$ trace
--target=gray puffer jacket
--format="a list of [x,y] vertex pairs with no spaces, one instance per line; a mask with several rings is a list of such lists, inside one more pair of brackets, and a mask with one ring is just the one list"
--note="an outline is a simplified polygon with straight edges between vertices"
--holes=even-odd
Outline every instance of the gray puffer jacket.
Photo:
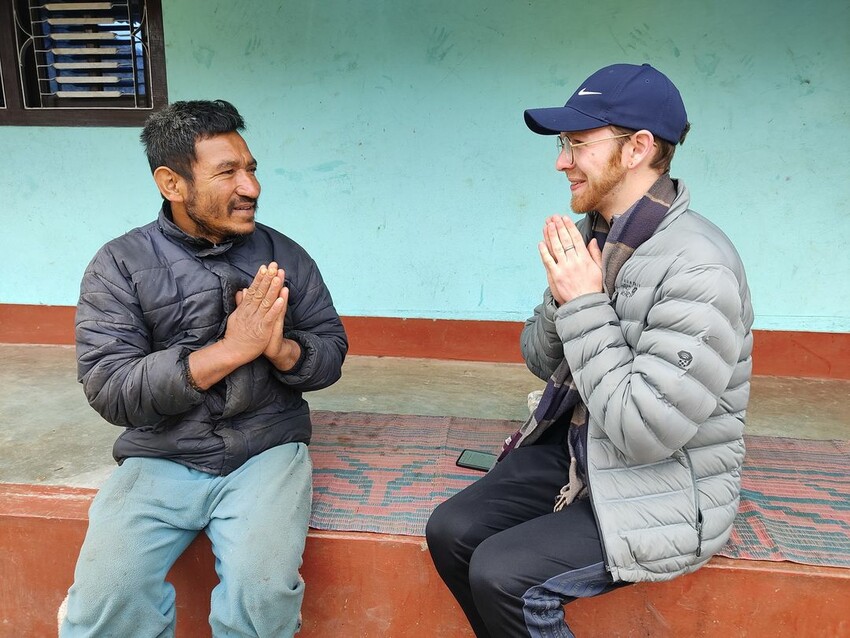
[[[604,547],[606,565],[615,581],[661,581],[696,570],[727,542],[738,507],[744,450],[743,432],[750,387],[753,313],[742,261],[727,237],[715,225],[689,209],[689,192],[679,180],[675,202],[653,236],[641,245],[619,271],[612,299],[603,293],[583,295],[556,309],[550,291],[524,327],[521,344],[529,370],[546,380],[565,356],[589,413],[587,455],[589,492]],[[588,241],[593,220],[587,217],[578,226]]]
[[[115,443],[113,453],[117,461],[136,456],[166,458],[212,474],[227,475],[250,458],[274,446],[290,442],[309,442],[311,434],[309,408],[301,392],[326,387],[338,380],[347,347],[346,334],[316,264],[298,244],[269,227],[257,223],[255,232],[244,239],[217,245],[188,236],[172,222],[167,202],[155,222],[131,231],[101,247],[84,273],[76,318],[78,376],[90,404],[109,422],[126,428]],[[239,368],[204,393],[189,386],[184,365],[189,353],[221,339],[238,290],[249,286],[260,265],[275,261],[283,268],[290,295],[284,323],[285,336],[300,343],[304,357],[294,369],[282,374],[263,357]]]

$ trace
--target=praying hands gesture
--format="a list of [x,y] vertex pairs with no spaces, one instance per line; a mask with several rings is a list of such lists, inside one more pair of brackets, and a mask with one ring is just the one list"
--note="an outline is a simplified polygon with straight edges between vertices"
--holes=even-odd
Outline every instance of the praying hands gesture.
[[289,289],[284,286],[285,272],[278,268],[277,262],[272,262],[267,266],[261,266],[250,287],[236,293],[237,308],[228,319],[225,340],[234,322],[234,338],[246,345],[246,352],[254,352],[258,346],[264,346],[261,351],[256,353],[249,361],[262,354],[281,370],[287,370],[293,366],[300,356],[300,347],[296,342],[283,337],[285,315],[288,303]]
[[250,286],[236,293],[236,308],[228,318],[223,338],[216,343],[194,352],[189,357],[191,379],[197,389],[205,390],[237,368],[263,355],[280,371],[289,371],[301,356],[301,346],[293,340],[284,338],[284,320],[288,303],[289,289],[284,286],[285,274],[275,262],[260,267]]
[[549,287],[557,304],[562,305],[582,295],[602,291],[603,287],[601,251],[595,239],[585,246],[582,236],[571,219],[566,216],[550,216],[545,223],[543,233],[543,241],[537,245],[546,271]]

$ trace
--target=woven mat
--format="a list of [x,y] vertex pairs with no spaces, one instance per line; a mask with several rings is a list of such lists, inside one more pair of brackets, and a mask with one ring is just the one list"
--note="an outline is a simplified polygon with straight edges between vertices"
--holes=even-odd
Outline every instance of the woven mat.
[[[515,421],[440,417],[313,411],[314,433],[310,448],[314,466],[314,497],[311,528],[328,530],[372,532],[422,536],[429,515],[435,506],[481,476],[480,472],[455,467],[455,460],[463,448],[497,451],[501,441],[518,427]],[[720,554],[731,558],[789,562],[850,568],[850,441],[822,441],[746,436],[747,452],[743,477],[741,506],[730,540]]]

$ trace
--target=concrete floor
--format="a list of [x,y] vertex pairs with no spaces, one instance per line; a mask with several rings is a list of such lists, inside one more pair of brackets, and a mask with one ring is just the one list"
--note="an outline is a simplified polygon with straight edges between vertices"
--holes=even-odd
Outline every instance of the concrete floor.
[[[67,346],[0,345],[0,482],[52,484],[97,488],[115,466],[110,451],[119,430],[102,420],[87,404],[80,385],[76,381],[74,348]],[[343,379],[330,388],[307,395],[312,409],[488,418],[525,419],[527,392],[545,386],[522,365],[352,356],[345,361]],[[765,377],[754,377],[747,426],[747,434],[819,439],[850,439],[850,381]]]

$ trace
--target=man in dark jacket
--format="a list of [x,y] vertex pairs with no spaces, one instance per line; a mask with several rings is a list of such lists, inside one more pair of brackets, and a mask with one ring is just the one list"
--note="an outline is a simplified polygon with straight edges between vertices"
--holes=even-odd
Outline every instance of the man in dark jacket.
[[141,136],[156,183],[164,200],[157,220],[107,243],[95,256],[84,274],[76,319],[78,374],[90,404],[108,421],[124,428],[113,449],[119,466],[100,490],[91,507],[89,526],[68,598],[61,636],[173,636],[175,621],[175,589],[163,580],[172,564],[202,529],[211,540],[220,582],[212,593],[210,621],[214,636],[291,636],[297,631],[304,586],[299,574],[311,505],[310,414],[301,392],[327,387],[339,379],[347,345],[345,332],[315,262],[296,242],[255,220],[260,187],[255,173],[257,164],[240,133],[245,123],[235,108],[225,101],[176,102],[148,119]]

